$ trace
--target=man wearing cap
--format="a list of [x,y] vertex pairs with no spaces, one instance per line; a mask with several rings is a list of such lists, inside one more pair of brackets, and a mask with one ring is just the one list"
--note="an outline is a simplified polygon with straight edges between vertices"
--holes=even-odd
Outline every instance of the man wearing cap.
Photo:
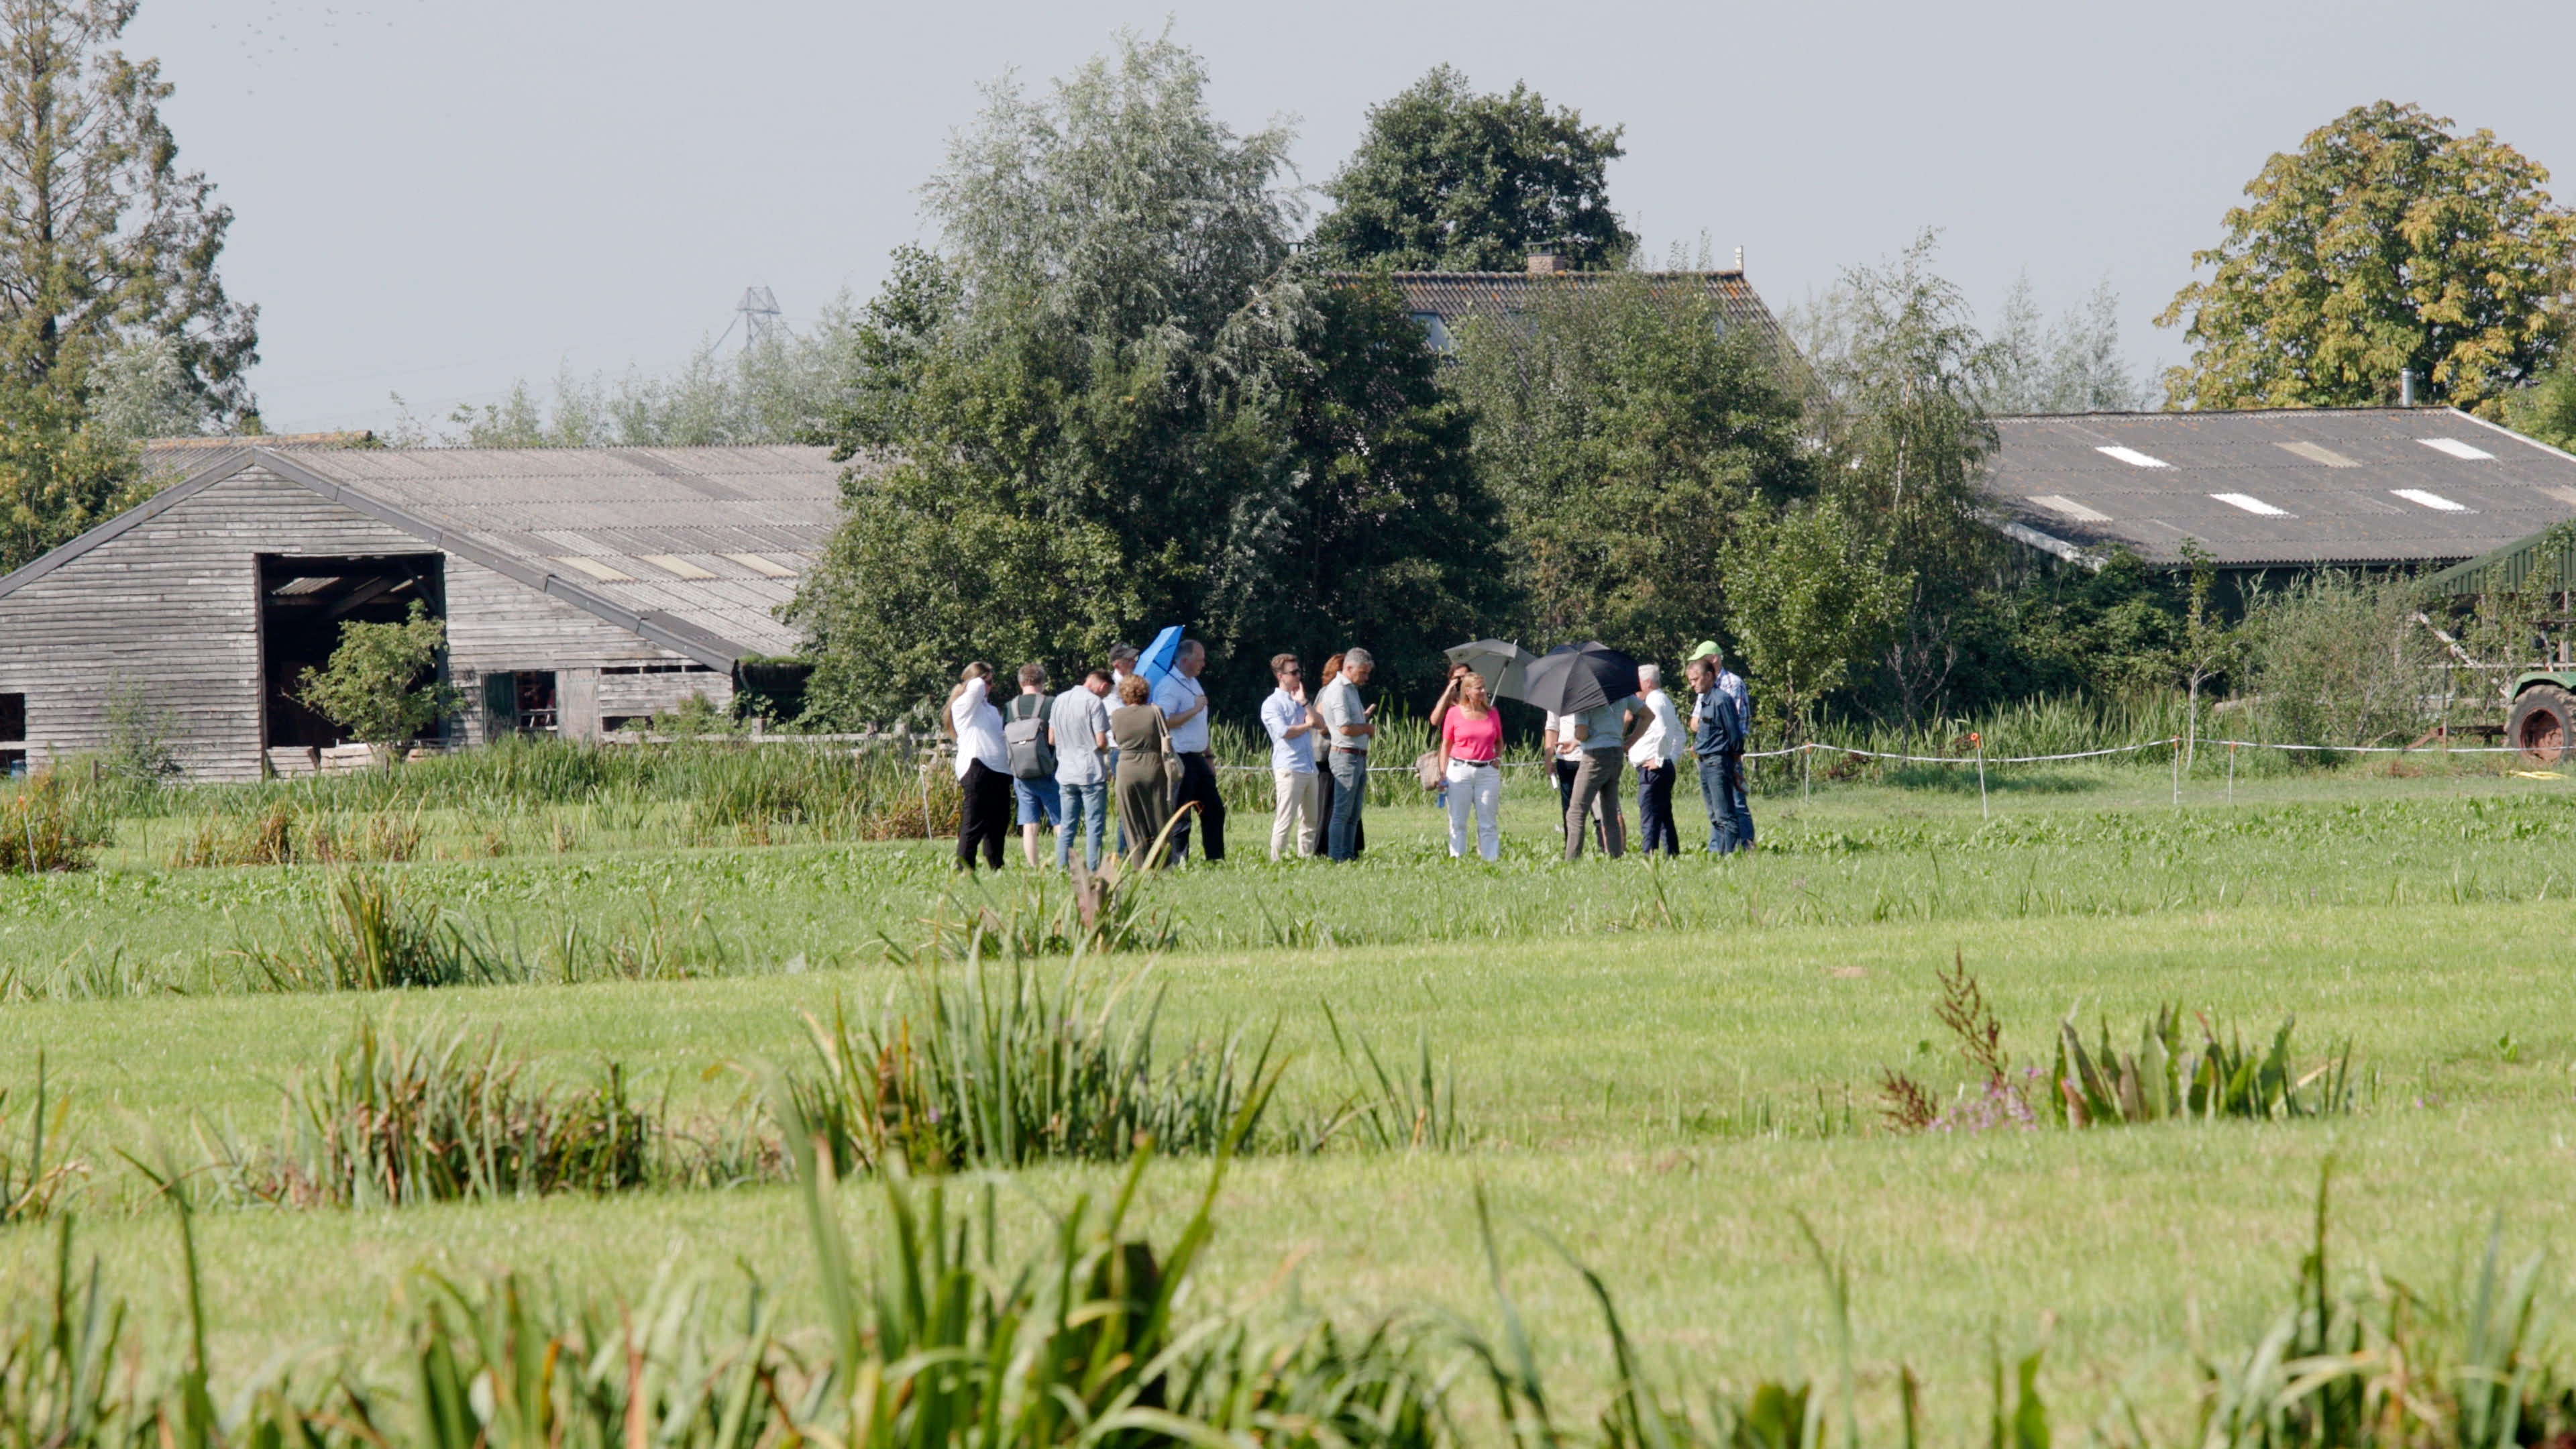
[[1744,786],[1742,757],[1751,731],[1749,693],[1743,680],[1725,667],[1720,649],[1713,641],[1703,641],[1691,651],[1687,670],[1696,695],[1692,717],[1693,751],[1697,758],[1704,804],[1710,823],[1709,851],[1720,854],[1753,848],[1753,828]]

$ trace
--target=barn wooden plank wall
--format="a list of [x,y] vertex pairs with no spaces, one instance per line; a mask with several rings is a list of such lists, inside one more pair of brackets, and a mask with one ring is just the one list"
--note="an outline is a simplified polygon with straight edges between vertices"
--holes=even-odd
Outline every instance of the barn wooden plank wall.
[[[0,692],[25,694],[29,762],[96,749],[107,744],[109,706],[121,689],[169,718],[181,765],[193,779],[255,780],[263,770],[258,558],[439,553],[417,538],[253,465],[184,499],[0,598]],[[473,701],[480,675],[493,670],[596,670],[678,662],[680,658],[623,629],[460,558],[445,560],[451,678]],[[730,700],[731,680],[722,674],[605,674],[599,694],[603,712],[642,713],[702,691],[716,704]],[[480,712],[468,711],[467,738],[481,738]]]

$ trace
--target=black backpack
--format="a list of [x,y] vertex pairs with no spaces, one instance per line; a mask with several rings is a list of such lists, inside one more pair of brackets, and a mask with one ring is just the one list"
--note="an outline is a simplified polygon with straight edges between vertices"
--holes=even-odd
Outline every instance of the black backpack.
[[1004,734],[1009,772],[1016,779],[1034,781],[1054,778],[1057,763],[1055,753],[1046,740],[1047,720],[1053,700],[1051,696],[1024,694],[1013,699],[1007,710]]

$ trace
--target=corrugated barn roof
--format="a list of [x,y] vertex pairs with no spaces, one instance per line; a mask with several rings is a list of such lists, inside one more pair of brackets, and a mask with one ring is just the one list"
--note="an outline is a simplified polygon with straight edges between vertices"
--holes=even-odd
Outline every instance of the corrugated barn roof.
[[571,449],[348,449],[261,459],[270,468],[313,475],[355,495],[399,525],[434,532],[440,545],[463,556],[496,555],[526,571],[549,574],[636,614],[674,619],[744,654],[785,654],[797,645],[794,631],[774,617],[818,557],[836,520],[842,465],[823,448],[777,446]]
[[2576,458],[2453,409],[2310,409],[1998,418],[2000,448],[1983,487],[2007,534],[2063,556],[2098,555],[2120,545],[2155,563],[2179,563],[2185,541],[2195,541],[2223,568],[2450,563],[2485,553],[2576,515]]

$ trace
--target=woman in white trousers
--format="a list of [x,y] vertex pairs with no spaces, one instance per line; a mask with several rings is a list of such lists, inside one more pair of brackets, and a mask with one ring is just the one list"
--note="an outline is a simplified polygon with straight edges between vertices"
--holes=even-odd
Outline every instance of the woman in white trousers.
[[1440,724],[1439,763],[1446,790],[1450,829],[1450,854],[1455,858],[1466,854],[1470,818],[1475,822],[1478,853],[1488,862],[1500,858],[1499,824],[1501,723],[1484,680],[1471,672],[1458,679],[1458,702],[1444,714]]

